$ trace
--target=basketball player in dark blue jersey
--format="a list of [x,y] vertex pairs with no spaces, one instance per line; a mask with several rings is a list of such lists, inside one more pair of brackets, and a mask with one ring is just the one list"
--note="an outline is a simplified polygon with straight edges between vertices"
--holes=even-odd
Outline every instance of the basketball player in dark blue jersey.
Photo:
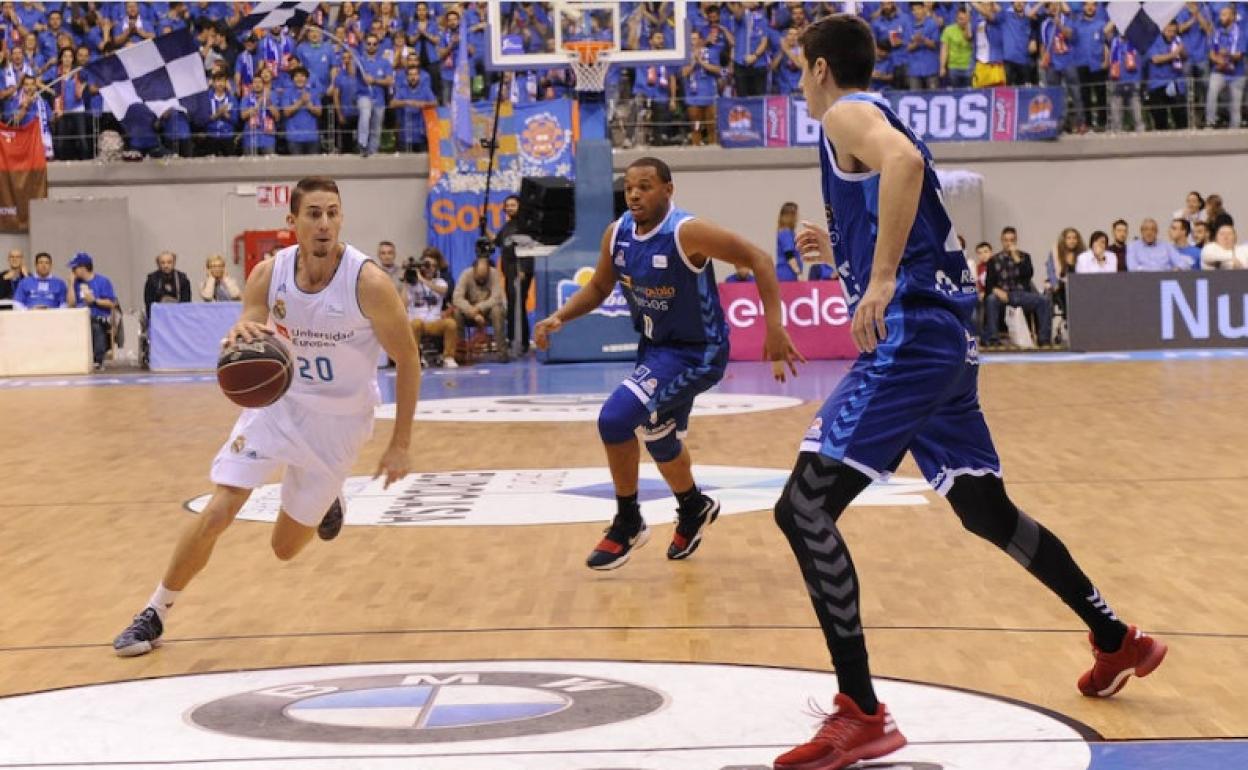
[[836,14],[806,28],[800,40],[804,58],[801,86],[812,114],[821,116],[822,191],[828,215],[828,231],[804,222],[797,243],[802,254],[834,264],[852,313],[851,330],[860,355],[807,431],[794,469],[774,513],[796,557],[831,655],[840,690],[816,737],[776,759],[778,770],[834,770],[897,750],[907,743],[872,688],[860,615],[858,577],[836,522],[848,504],[874,480],[889,475],[908,450],[932,486],[946,497],[966,528],[1007,552],[1071,608],[1088,625],[1096,663],[1077,682],[1083,695],[1105,697],[1118,692],[1130,675],[1145,676],[1161,663],[1167,647],[1119,620],[1058,538],[1014,505],[1005,492],[997,455],[977,399],[978,354],[970,323],[975,303],[974,277],[967,270],[929,152],[878,95],[866,93],[876,56],[871,28],[859,17]]
[[795,361],[802,360],[782,327],[779,289],[771,257],[743,238],[673,206],[671,169],[658,158],[641,158],[627,167],[624,191],[629,210],[604,231],[600,256],[593,278],[554,313],[537,324],[533,337],[540,348],[566,323],[595,309],[611,294],[617,281],[622,285],[640,341],[636,369],[604,402],[598,421],[617,497],[617,514],[586,562],[591,569],[608,570],[622,566],[650,538],[637,501],[640,449],[636,432],[640,431],[649,453],[678,500],[677,524],[667,555],[670,560],[685,559],[698,548],[705,529],[718,516],[719,503],[700,492],[693,478],[691,456],[683,443],[694,398],[720,381],[728,361],[729,339],[710,259],[716,258],[754,271],[766,319],[765,356],[772,360],[775,379],[784,382],[786,365],[795,374]]

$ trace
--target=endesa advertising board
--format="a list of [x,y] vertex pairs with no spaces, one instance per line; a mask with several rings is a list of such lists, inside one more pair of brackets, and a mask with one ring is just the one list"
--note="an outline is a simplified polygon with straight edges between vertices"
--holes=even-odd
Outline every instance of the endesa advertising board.
[[[854,359],[858,355],[850,334],[851,316],[838,281],[799,281],[780,283],[783,317],[785,327],[798,350],[808,359]],[[718,286],[722,308],[730,328],[731,361],[761,360],[766,333],[763,307],[755,283],[722,283]]]

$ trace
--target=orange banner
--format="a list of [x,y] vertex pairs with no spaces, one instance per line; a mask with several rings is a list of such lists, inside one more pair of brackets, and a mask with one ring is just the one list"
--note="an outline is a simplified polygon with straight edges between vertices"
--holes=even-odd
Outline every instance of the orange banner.
[[13,128],[6,127],[0,128],[0,232],[27,232],[29,228],[29,200],[47,197],[47,165],[39,122],[35,120],[23,127]]

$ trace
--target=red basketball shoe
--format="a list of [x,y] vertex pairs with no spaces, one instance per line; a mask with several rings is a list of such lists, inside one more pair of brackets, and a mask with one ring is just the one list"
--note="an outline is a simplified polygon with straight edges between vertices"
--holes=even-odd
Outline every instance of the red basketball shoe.
[[1090,633],[1089,637],[1095,657],[1093,668],[1083,674],[1078,681],[1078,687],[1082,694],[1089,697],[1109,697],[1121,690],[1130,676],[1145,677],[1157,668],[1165,658],[1168,649],[1165,644],[1145,634],[1135,626],[1131,624],[1119,650],[1110,654],[1097,648]]
[[875,715],[865,715],[850,697],[839,692],[834,699],[835,712],[825,717],[817,733],[810,741],[795,748],[777,758],[774,763],[775,770],[840,770],[861,760],[878,758],[902,748],[907,742],[896,726],[885,705],[879,704]]

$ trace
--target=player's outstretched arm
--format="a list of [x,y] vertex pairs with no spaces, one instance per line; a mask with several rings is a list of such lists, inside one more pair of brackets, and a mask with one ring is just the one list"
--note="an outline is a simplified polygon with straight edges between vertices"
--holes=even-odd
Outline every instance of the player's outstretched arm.
[[617,277],[610,253],[611,237],[616,225],[613,224],[607,228],[602,237],[600,249],[600,256],[593,276],[589,283],[582,287],[570,298],[566,304],[547,317],[538,322],[534,329],[534,342],[539,349],[546,350],[549,345],[549,335],[560,330],[563,324],[586,314],[599,306],[612,293]]
[[243,308],[239,318],[222,341],[223,347],[238,338],[250,342],[272,333],[267,326],[269,318],[268,298],[274,262],[271,258],[258,263],[247,278],[242,296]]
[[408,473],[410,466],[409,454],[412,425],[420,387],[420,360],[417,345],[409,324],[403,304],[388,276],[374,263],[366,262],[361,271],[358,288],[361,309],[371,322],[374,332],[386,353],[396,364],[396,412],[394,426],[389,444],[382,457],[373,478],[385,475],[384,487],[401,479]]
[[876,107],[868,103],[839,101],[823,117],[824,129],[832,144],[838,148],[842,162],[856,159],[869,169],[879,171],[879,220],[871,277],[853,318],[851,330],[859,351],[872,352],[887,335],[884,313],[894,294],[898,267],[916,215],[925,171],[925,161],[915,146],[904,134],[893,127]]
[[701,268],[712,258],[752,269],[763,305],[766,327],[766,340],[764,344],[764,357],[772,361],[774,377],[782,383],[786,380],[785,366],[796,377],[796,361],[806,362],[804,357],[796,350],[783,327],[779,284],[771,257],[748,240],[733,232],[707,221],[695,218],[684,221],[676,231],[678,246],[696,268]]

